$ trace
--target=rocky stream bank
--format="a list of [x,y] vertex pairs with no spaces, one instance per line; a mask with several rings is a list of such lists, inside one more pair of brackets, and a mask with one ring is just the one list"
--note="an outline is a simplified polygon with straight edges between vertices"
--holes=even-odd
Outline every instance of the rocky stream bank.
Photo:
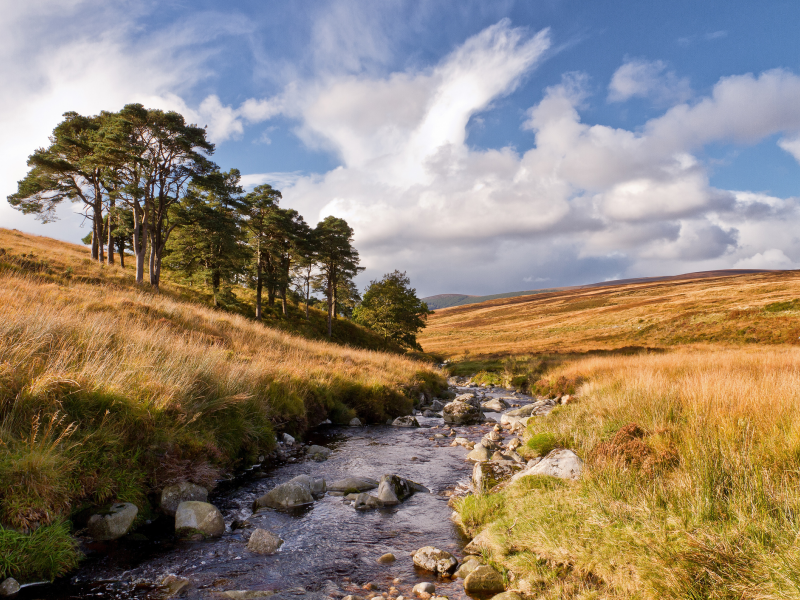
[[472,597],[514,600],[513,581],[482,561],[482,537],[465,538],[452,499],[471,493],[482,493],[502,483],[531,473],[576,479],[582,470],[579,458],[567,450],[555,451],[542,458],[527,461],[517,452],[527,419],[545,415],[557,405],[556,400],[535,399],[507,389],[470,387],[464,380],[451,379],[448,399],[421,398],[414,414],[380,426],[322,424],[302,443],[284,435],[274,456],[210,496],[205,488],[186,482],[165,488],[160,497],[163,516],[130,533],[138,508],[122,503],[88,518],[82,544],[88,559],[74,576],[52,584],[23,586],[19,591],[8,581],[0,589],[25,599],[110,598],[130,599],[203,598],[261,598],[308,600],[426,599],[444,596],[452,599]]

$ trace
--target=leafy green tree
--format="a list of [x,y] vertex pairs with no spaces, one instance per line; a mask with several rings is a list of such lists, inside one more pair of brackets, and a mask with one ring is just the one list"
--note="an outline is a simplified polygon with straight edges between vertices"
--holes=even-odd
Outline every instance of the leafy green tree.
[[44,223],[55,221],[55,209],[64,199],[83,203],[84,213],[92,222],[92,259],[103,262],[103,207],[104,195],[103,180],[104,164],[101,145],[97,143],[101,136],[105,117],[85,117],[75,112],[66,112],[63,121],[56,126],[50,139],[50,147],[37,149],[28,159],[30,170],[24,179],[18,182],[18,191],[8,197],[9,204],[26,214],[33,214]]
[[224,305],[230,294],[229,287],[243,269],[248,259],[248,250],[240,224],[239,211],[243,204],[239,198],[241,191],[239,170],[233,169],[226,173],[216,171],[195,180],[181,202],[172,206],[170,219],[174,226],[174,231],[169,241],[165,263],[189,279],[198,280],[211,287],[215,306]]
[[305,304],[305,319],[309,320],[309,306],[312,302],[311,292],[313,288],[314,282],[318,275],[317,270],[317,251],[316,230],[307,228],[304,236],[299,238],[296,250],[297,254],[291,272],[291,278],[294,284],[296,292],[302,299]]
[[133,212],[134,221],[133,236],[137,283],[143,282],[145,258],[149,258],[149,283],[157,289],[160,282],[161,263],[168,240],[177,223],[169,221],[174,213],[170,207],[181,202],[191,182],[214,171],[217,167],[206,157],[214,152],[214,145],[207,140],[205,128],[186,124],[183,116],[175,112],[147,109],[140,104],[128,104],[108,122],[109,138],[116,141],[113,156],[117,157],[114,169],[118,190],[115,197],[126,204]]
[[262,302],[263,288],[267,278],[267,274],[273,271],[273,265],[271,248],[273,240],[274,229],[273,225],[274,215],[281,197],[281,192],[272,188],[270,185],[264,184],[256,187],[244,197],[242,211],[247,218],[244,225],[247,235],[247,241],[252,251],[253,261],[252,265],[255,277],[256,296],[255,307],[256,319],[261,320],[262,316]]
[[367,326],[387,339],[406,347],[422,350],[416,339],[417,333],[426,326],[427,316],[431,313],[426,304],[417,298],[415,289],[410,287],[410,281],[405,272],[395,271],[386,275],[379,281],[372,281],[365,291],[363,299],[352,315],[355,322]]
[[359,266],[359,255],[356,249],[352,246],[353,231],[344,219],[329,216],[318,224],[314,234],[316,242],[316,256],[320,272],[314,287],[325,294],[328,306],[328,338],[332,336],[332,323],[337,315],[337,305],[341,288],[344,285],[364,269]]

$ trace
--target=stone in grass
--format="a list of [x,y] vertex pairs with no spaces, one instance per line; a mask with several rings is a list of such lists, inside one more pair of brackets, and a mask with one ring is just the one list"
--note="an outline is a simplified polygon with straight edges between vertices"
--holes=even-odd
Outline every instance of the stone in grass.
[[453,555],[447,552],[431,546],[425,546],[416,551],[413,556],[413,563],[417,566],[426,570],[443,575],[453,573],[456,569],[458,562]]
[[12,596],[18,593],[21,587],[19,583],[13,578],[9,577],[3,581],[0,585],[0,596]]
[[396,561],[396,557],[391,553],[386,553],[377,559],[377,562],[381,564],[388,564],[392,563]]
[[175,515],[175,529],[178,537],[189,537],[195,534],[201,534],[205,537],[221,537],[225,530],[225,526],[223,518],[219,510],[214,506],[208,503],[196,501],[187,501],[179,504]]
[[471,451],[466,458],[471,461],[478,462],[487,461],[491,459],[491,453],[489,449],[484,446],[481,443],[477,443]]
[[264,529],[258,528],[253,531],[250,537],[247,545],[247,549],[253,552],[263,555],[271,555],[278,551],[283,542],[281,538]]
[[138,508],[134,505],[130,503],[117,503],[110,506],[106,511],[91,515],[88,521],[88,533],[94,539],[100,541],[105,541],[117,539],[126,534],[130,529],[138,513]]
[[170,485],[163,488],[160,499],[160,509],[166,514],[170,516],[174,516],[178,505],[182,502],[187,501],[195,501],[206,502],[208,498],[208,489],[189,482],[181,482],[174,485]]
[[464,589],[469,594],[497,594],[505,591],[505,586],[501,575],[493,568],[487,565],[481,565],[468,574],[464,580]]
[[459,567],[455,573],[456,577],[463,579],[478,567],[482,564],[481,560],[475,556],[468,556],[464,561]]
[[349,422],[349,426],[354,427],[358,427],[362,426],[362,422],[358,418],[354,418]]

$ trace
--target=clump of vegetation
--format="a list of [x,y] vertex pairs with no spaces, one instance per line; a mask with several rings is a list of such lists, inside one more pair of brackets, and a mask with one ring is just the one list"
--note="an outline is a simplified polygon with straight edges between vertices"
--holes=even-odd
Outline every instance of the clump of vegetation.
[[75,540],[71,536],[69,525],[64,520],[49,525],[43,526],[28,534],[18,532],[11,529],[0,528],[0,579],[12,576],[22,581],[30,581],[44,578],[50,580],[62,576],[77,567],[80,557]]
[[544,432],[531,435],[527,440],[523,448],[525,450],[523,457],[527,459],[539,456],[544,456],[557,447],[557,443],[556,438],[553,434]]
[[551,379],[587,377],[579,392],[579,401],[529,423],[527,438],[535,443],[555,438],[557,446],[568,446],[586,461],[584,476],[576,482],[524,478],[502,490],[502,500],[483,497],[463,504],[471,531],[487,528],[493,533],[492,558],[514,574],[514,587],[527,595],[548,598],[735,598],[800,597],[796,536],[800,523],[800,478],[797,467],[800,442],[800,352],[795,348],[761,348],[757,350],[728,348],[711,352],[689,349],[663,354],[588,356],[565,363],[551,372]]
[[766,305],[764,308],[765,312],[775,313],[787,311],[800,310],[800,299],[793,299],[791,300],[771,303]]
[[585,378],[581,376],[567,377],[562,375],[555,378],[544,378],[537,381],[531,388],[531,393],[551,398],[557,397],[569,394],[575,394],[576,392],[584,382]]

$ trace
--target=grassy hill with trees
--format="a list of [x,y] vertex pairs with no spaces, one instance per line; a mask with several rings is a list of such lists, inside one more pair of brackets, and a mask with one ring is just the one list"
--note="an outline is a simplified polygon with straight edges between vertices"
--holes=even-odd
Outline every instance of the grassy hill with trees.
[[451,373],[481,373],[477,380],[503,382],[551,397],[572,393],[572,399],[546,416],[529,419],[519,452],[528,460],[562,447],[574,451],[584,463],[583,475],[576,481],[534,475],[463,499],[457,506],[468,534],[484,533],[486,558],[503,573],[510,586],[528,596],[545,599],[700,598],[731,599],[800,598],[797,536],[800,524],[800,272],[789,271],[619,285],[608,288],[571,290],[436,311],[420,338],[424,349],[452,357]]
[[70,536],[70,516],[84,508],[119,500],[137,503],[142,519],[149,517],[149,496],[169,482],[183,479],[210,486],[220,474],[251,463],[274,447],[276,431],[297,434],[327,418],[343,423],[356,415],[371,423],[409,412],[413,395],[425,390],[437,391],[444,381],[432,367],[397,354],[357,348],[387,348],[382,337],[340,318],[332,329],[340,344],[310,339],[327,337],[327,313],[310,308],[310,321],[305,322],[305,306],[294,306],[286,318],[278,307],[260,322],[253,319],[250,289],[234,288],[231,309],[214,308],[209,290],[190,286],[170,271],[163,270],[159,292],[136,283],[135,265],[107,265],[91,260],[90,249],[14,231],[0,230],[0,401],[0,578],[11,575],[24,580],[58,575],[73,566],[78,555]]

